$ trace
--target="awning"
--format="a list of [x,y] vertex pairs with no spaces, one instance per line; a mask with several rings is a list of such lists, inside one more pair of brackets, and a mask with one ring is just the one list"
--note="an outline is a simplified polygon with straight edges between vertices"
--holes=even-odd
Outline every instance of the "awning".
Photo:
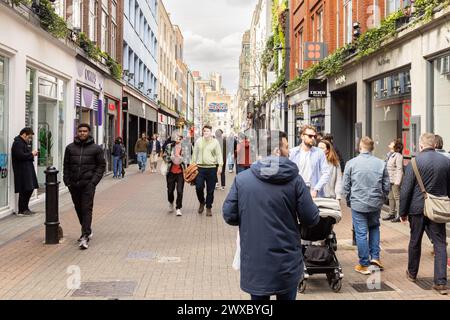
[[179,114],[176,112],[163,105],[160,105],[158,111],[163,114],[167,116],[169,116],[175,118],[175,119],[179,117]]

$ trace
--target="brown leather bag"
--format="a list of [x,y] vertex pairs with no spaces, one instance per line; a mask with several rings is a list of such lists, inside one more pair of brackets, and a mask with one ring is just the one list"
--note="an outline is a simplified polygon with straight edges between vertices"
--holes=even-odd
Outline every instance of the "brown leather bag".
[[198,176],[198,168],[197,164],[191,164],[185,169],[183,173],[185,182],[192,185],[195,185],[197,176]]

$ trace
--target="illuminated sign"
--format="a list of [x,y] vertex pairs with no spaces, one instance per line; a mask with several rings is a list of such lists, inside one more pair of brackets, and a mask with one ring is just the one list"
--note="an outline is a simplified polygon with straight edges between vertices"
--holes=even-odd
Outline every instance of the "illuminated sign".
[[209,106],[209,112],[228,112],[228,104],[226,103],[210,103]]

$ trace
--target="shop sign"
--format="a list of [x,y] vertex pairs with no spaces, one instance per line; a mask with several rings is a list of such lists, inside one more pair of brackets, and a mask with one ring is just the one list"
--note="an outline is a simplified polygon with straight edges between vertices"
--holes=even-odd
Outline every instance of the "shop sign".
[[159,114],[158,119],[158,123],[161,124],[167,124],[167,116],[163,115],[164,114]]
[[226,103],[210,103],[209,106],[209,112],[227,112],[228,110],[228,104]]
[[311,79],[309,80],[308,91],[308,96],[311,98],[323,98],[327,97],[327,81],[325,78],[324,80],[320,79]]
[[338,86],[344,84],[346,81],[346,76],[344,75],[341,76],[335,79],[335,85]]
[[403,153],[405,157],[409,157],[411,156],[410,141],[411,115],[411,106],[410,101],[404,101],[402,108],[403,117],[402,126],[403,128],[402,133],[403,137],[402,138],[404,146],[404,151]]
[[108,105],[108,109],[111,111],[115,111],[116,108],[114,103],[109,103]]
[[0,153],[0,179],[6,179],[8,175],[8,157],[6,153],[2,153],[1,155]]
[[77,68],[77,81],[81,83],[86,84],[98,90],[102,91],[104,87],[104,77],[98,72],[84,63],[80,61],[77,60],[76,66]]

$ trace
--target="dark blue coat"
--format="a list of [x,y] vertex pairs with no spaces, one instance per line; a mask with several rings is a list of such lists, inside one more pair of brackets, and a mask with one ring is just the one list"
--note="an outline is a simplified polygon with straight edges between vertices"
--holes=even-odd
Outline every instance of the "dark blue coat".
[[[427,193],[437,196],[450,196],[450,160],[431,149],[425,149],[416,156],[417,165]],[[400,216],[413,215],[419,215],[423,214],[424,208],[424,197],[417,182],[411,163],[409,163],[406,169],[401,188],[400,203]]]
[[[151,154],[153,149],[153,143],[156,141],[154,140],[150,140],[149,144],[148,145],[148,153]],[[161,151],[161,145],[159,141],[157,139],[156,142],[156,152],[158,155]]]
[[298,220],[304,225],[316,225],[319,221],[319,210],[312,200],[309,190],[300,176],[297,165],[286,157],[270,157],[252,164],[251,169],[241,173],[236,177],[223,206],[223,215],[226,222],[231,225],[239,226],[240,233],[241,261],[240,271],[241,275],[241,289],[249,294],[258,295],[266,295],[283,294],[297,286],[303,272],[303,259],[300,243],[300,235],[298,227]]

